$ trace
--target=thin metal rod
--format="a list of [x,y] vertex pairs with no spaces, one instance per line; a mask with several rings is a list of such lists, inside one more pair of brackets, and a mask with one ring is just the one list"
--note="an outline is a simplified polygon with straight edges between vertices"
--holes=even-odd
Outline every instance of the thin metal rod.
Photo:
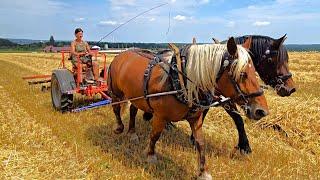
[[121,24],[114,29],[106,35],[100,39],[97,43],[99,43],[104,39],[117,30],[123,26],[127,24],[138,17],[155,9],[159,8],[168,4],[170,3],[168,2],[166,3],[164,3],[156,6],[140,13],[132,18]]
[[21,78],[25,80],[34,79],[38,79],[47,78],[51,78],[51,75],[34,75],[30,76],[25,76]]
[[152,94],[150,94],[145,97],[146,96],[141,96],[133,98],[127,99],[120,101],[109,104],[109,105],[113,106],[111,105],[115,105],[125,103],[130,101],[134,101],[146,98],[158,97],[162,96],[171,95],[179,93],[179,91],[167,91],[169,92],[164,92]]

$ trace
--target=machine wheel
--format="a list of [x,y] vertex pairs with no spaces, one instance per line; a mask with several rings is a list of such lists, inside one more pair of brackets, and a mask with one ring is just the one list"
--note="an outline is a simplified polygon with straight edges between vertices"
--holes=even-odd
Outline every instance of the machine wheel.
[[55,74],[53,74],[51,80],[51,92],[52,104],[55,109],[62,112],[65,112],[71,109],[73,105],[73,94],[67,94],[63,93],[62,88],[61,90],[60,84],[63,82],[59,82],[59,80]]

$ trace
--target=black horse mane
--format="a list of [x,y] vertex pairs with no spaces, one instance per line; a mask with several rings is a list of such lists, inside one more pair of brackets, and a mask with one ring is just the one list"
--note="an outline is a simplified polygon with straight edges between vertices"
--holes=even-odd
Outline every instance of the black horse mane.
[[[236,43],[241,44],[243,44],[248,37],[252,37],[252,42],[250,50],[253,55],[256,56],[260,56],[255,58],[258,60],[262,60],[261,56],[266,53],[264,52],[271,47],[273,42],[277,40],[272,38],[271,37],[259,35],[244,35],[246,36],[236,37],[235,39]],[[288,56],[286,47],[283,45],[281,45],[278,52],[279,59],[278,57],[279,63],[280,63],[286,60],[288,60]]]

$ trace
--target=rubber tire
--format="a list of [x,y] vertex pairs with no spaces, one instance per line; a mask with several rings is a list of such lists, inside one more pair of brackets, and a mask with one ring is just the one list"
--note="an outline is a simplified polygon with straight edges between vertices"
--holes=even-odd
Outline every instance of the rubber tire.
[[61,90],[59,81],[55,74],[53,74],[51,80],[51,94],[52,104],[54,108],[58,111],[65,112],[71,110],[73,106],[73,95],[71,94],[63,94]]

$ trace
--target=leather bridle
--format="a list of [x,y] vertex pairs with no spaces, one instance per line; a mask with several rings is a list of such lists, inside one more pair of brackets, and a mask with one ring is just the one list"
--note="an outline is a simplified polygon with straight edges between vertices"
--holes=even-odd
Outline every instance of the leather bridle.
[[[292,74],[289,72],[288,74],[282,75],[276,75],[276,76],[271,78],[267,76],[264,80],[266,84],[272,86],[274,88],[278,86],[285,86],[285,82],[292,77]],[[272,63],[273,60],[271,59],[277,56],[279,59],[279,51],[277,50],[271,50],[267,49],[262,56],[262,60],[265,61],[267,61],[267,63]]]
[[236,91],[238,95],[234,98],[233,99],[234,102],[245,102],[243,103],[247,104],[249,103],[249,99],[252,98],[260,96],[264,94],[264,92],[262,88],[261,87],[258,91],[248,94],[242,91],[241,88],[240,89],[238,82],[237,84],[235,80],[232,76],[231,72],[228,72],[228,76],[230,81],[232,82],[233,86]]
[[[260,96],[264,93],[262,88],[261,87],[258,91],[251,93],[248,94],[242,91],[239,85],[236,81],[232,75],[231,68],[232,63],[233,63],[235,58],[233,57],[228,53],[226,53],[223,57],[224,60],[221,62],[223,63],[219,72],[218,75],[217,81],[219,80],[223,72],[228,69],[228,77],[232,84],[234,88],[237,93],[237,96],[232,98],[232,101],[235,102],[244,102],[246,106],[247,105],[248,105],[250,97],[251,98],[252,98]],[[245,72],[241,74],[242,77],[240,78],[245,78],[242,76],[245,76]],[[221,93],[221,91],[217,90],[217,91]]]

